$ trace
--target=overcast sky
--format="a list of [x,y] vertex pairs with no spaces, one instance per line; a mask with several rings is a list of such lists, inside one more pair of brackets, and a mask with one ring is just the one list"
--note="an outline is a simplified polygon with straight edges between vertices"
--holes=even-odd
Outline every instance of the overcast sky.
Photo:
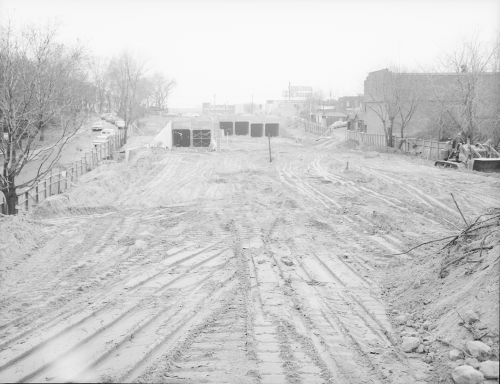
[[263,103],[269,99],[280,99],[288,84],[312,87],[334,97],[363,93],[363,81],[369,71],[385,68],[392,63],[408,67],[428,66],[432,64],[440,53],[450,48],[459,37],[479,33],[484,40],[491,40],[500,29],[500,0],[365,0],[336,1],[332,0],[261,1],[251,0],[184,0],[180,1],[156,0],[0,0],[0,20],[3,24],[9,15],[16,23],[43,22],[50,18],[58,17],[62,19],[61,37],[69,41],[79,38],[88,42],[88,46],[95,54],[110,57],[125,49],[130,49],[150,58],[150,65],[177,80],[178,86],[170,98],[170,107],[201,107],[202,102],[213,101],[215,93],[216,103],[242,103],[251,101],[253,95],[255,103]]

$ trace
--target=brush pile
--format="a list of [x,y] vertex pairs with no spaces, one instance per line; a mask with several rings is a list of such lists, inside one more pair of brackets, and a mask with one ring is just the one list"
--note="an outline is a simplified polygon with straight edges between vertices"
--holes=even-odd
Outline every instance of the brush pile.
[[[466,226],[460,233],[455,236],[443,247],[447,253],[446,257],[443,260],[441,268],[439,272],[439,277],[444,278],[449,274],[448,268],[459,263],[477,263],[477,267],[486,261],[483,257],[484,250],[490,250],[499,245],[500,241],[500,208],[493,208],[488,212],[479,216],[470,224],[464,219]],[[498,262],[499,256],[494,260],[489,262]]]

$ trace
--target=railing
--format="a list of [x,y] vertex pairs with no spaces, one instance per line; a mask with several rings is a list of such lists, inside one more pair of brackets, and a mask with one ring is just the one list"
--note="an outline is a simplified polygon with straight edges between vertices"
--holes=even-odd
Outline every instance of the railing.
[[308,132],[315,134],[322,135],[328,128],[316,123],[305,120],[302,120],[301,124],[307,133]]
[[385,146],[386,144],[385,135],[370,134],[359,132],[346,130],[346,140],[349,139],[357,140],[358,141],[365,144],[377,146]]
[[[399,137],[393,136],[393,147],[397,148],[401,145],[401,150],[404,152],[410,152],[419,153],[428,159],[439,159],[441,150],[444,149],[450,149],[450,145],[446,143],[429,140],[406,138],[403,139]],[[386,146],[386,140],[385,135],[370,134],[359,132],[346,130],[346,139],[353,139],[365,144],[377,146]]]
[[[73,181],[94,168],[104,159],[110,158],[111,154],[123,145],[124,137],[124,132],[120,129],[118,134],[111,137],[107,142],[99,144],[92,149],[90,153],[86,152],[85,154],[79,161],[75,162],[70,166],[56,174],[52,174],[44,179],[39,181],[36,185],[18,194],[18,202],[17,209],[26,211],[50,196],[61,193],[70,187]],[[0,213],[7,214],[7,205],[4,196],[0,196]]]

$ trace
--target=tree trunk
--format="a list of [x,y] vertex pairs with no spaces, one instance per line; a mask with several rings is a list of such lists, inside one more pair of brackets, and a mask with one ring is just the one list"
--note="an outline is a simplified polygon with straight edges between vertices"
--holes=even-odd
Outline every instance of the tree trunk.
[[399,149],[401,150],[401,148],[403,144],[403,139],[404,127],[405,126],[401,125],[400,134],[400,139],[401,139],[399,143],[398,148]]
[[[40,133],[40,137],[39,139],[40,141],[44,141],[44,128],[43,130],[44,125],[40,122],[38,124],[38,129]],[[40,116],[40,120],[41,122],[41,118]]]
[[17,211],[16,207],[18,203],[18,197],[16,192],[16,188],[12,189],[8,189],[3,191],[6,200],[7,206],[7,214],[10,215],[14,215],[18,212]]
[[392,147],[393,147],[393,126],[394,122],[392,120],[389,122],[389,126],[387,130],[387,136],[386,140],[387,142],[387,146]]

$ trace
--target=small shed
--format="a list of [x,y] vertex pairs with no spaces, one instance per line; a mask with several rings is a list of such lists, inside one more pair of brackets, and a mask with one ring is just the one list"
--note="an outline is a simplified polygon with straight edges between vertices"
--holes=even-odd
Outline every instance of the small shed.
[[366,126],[364,123],[364,113],[362,112],[353,112],[348,114],[347,119],[347,129],[352,131],[361,132],[366,132]]

